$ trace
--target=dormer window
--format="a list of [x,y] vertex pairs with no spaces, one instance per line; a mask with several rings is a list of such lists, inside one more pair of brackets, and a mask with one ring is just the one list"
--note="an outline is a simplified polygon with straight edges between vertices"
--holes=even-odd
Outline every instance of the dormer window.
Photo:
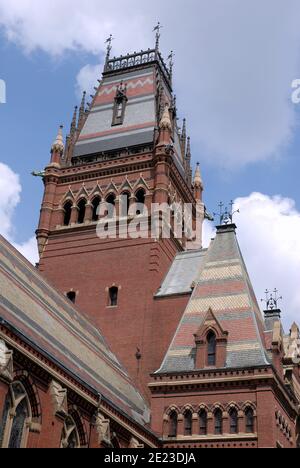
[[114,103],[113,117],[112,126],[118,125],[122,125],[124,122],[125,112],[127,101],[128,101],[127,96],[127,87],[121,82],[122,83],[118,86],[116,95]]

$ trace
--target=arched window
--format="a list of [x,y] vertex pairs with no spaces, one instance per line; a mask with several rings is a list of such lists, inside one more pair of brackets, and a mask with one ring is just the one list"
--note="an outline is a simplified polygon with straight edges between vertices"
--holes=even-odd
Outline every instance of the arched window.
[[95,197],[92,202],[92,207],[93,211],[92,216],[92,220],[93,222],[97,222],[99,218],[99,208],[101,201],[100,197]]
[[76,292],[72,291],[71,291],[67,293],[67,297],[74,305],[76,301]]
[[211,331],[210,331],[207,336],[207,354],[208,358],[207,360],[208,366],[215,366],[216,364],[216,335]]
[[201,410],[199,414],[199,419],[200,431],[200,435],[207,435],[207,426],[208,422],[207,417],[207,413],[205,410]]
[[106,200],[107,208],[107,216],[110,218],[114,218],[115,214],[115,210],[116,198],[114,194],[110,194],[107,198]]
[[217,409],[214,414],[215,420],[215,434],[217,435],[221,435],[223,432],[223,414],[221,409]]
[[70,225],[71,217],[72,207],[73,205],[71,201],[68,201],[64,206],[64,226],[68,226]]
[[231,409],[229,414],[230,420],[230,433],[233,434],[238,434],[239,430],[238,425],[238,411],[234,408],[232,409]]
[[127,217],[129,212],[130,204],[130,194],[127,192],[123,192],[121,196],[121,216],[123,217]]
[[109,291],[109,306],[112,307],[117,307],[118,305],[118,295],[119,291],[117,287],[111,287]]
[[78,430],[74,420],[71,416],[67,416],[64,423],[61,440],[61,448],[67,448],[69,449],[80,448],[80,444]]
[[83,224],[85,219],[86,207],[86,201],[87,200],[83,199],[78,203],[78,211],[79,209],[78,216],[78,224]]
[[178,416],[176,412],[177,411],[172,411],[169,417],[169,437],[172,438],[176,438],[177,436],[178,420]]
[[136,194],[136,204],[138,205],[137,210],[137,215],[142,214],[144,213],[145,199],[146,195],[144,190],[142,189],[140,189]]
[[26,446],[29,428],[29,424],[31,420],[31,409],[28,396],[26,391],[21,382],[14,382],[10,387],[9,391],[6,397],[0,431],[0,442],[2,448],[25,448]]
[[184,417],[184,435],[187,436],[191,436],[192,434],[192,412],[188,410],[188,411],[185,412]]
[[254,413],[253,409],[249,407],[250,408],[247,408],[245,412],[246,426],[246,433],[254,433]]

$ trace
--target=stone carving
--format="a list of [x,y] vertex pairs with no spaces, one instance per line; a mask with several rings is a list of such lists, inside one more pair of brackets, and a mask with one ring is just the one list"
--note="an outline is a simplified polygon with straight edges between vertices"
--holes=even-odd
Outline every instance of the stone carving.
[[98,434],[98,441],[100,446],[103,442],[109,444],[111,443],[110,424],[110,420],[105,418],[105,416],[98,410],[96,415],[95,424],[96,430]]
[[67,390],[62,387],[59,383],[53,380],[50,385],[50,394],[51,394],[54,406],[54,414],[62,417],[66,417],[68,413],[67,394]]
[[13,351],[11,351],[7,348],[6,343],[2,340],[0,340],[0,380],[1,378],[9,382],[13,382]]
[[130,441],[129,448],[132,449],[143,449],[144,447],[144,445],[139,443],[139,441],[133,437],[132,437]]

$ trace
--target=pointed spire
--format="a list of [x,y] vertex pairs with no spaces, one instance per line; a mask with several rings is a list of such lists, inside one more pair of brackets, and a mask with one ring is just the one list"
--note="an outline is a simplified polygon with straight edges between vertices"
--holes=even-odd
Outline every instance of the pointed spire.
[[194,187],[198,189],[203,189],[203,182],[200,168],[200,164],[198,163],[197,162],[197,166],[194,178]]
[[160,123],[160,129],[164,130],[168,129],[171,133],[172,129],[172,125],[170,117],[169,106],[170,105],[166,104],[165,107]]
[[183,119],[183,125],[181,135],[181,143],[182,157],[185,158],[186,154],[186,148],[187,134],[186,119]]
[[86,95],[86,91],[84,91],[83,94],[81,104],[79,111],[79,115],[78,126],[79,127],[82,125],[85,114],[85,105]]
[[62,124],[59,128],[59,130],[56,138],[52,145],[51,150],[52,153],[57,153],[62,154],[64,151],[63,132],[63,128]]
[[78,106],[75,106],[73,117],[72,121],[71,126],[70,132],[72,136],[75,134],[77,126],[77,116]]

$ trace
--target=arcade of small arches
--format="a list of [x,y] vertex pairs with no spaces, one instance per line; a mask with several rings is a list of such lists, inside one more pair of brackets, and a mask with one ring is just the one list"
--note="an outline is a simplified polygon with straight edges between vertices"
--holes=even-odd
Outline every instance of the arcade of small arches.
[[176,406],[169,407],[165,413],[164,420],[164,439],[175,439],[178,437],[195,437],[231,435],[246,434],[256,434],[256,409],[253,403],[247,402],[242,405],[238,405],[233,402],[226,407],[216,403],[211,409],[204,405],[195,408],[189,405],[180,409]]
[[67,197],[63,204],[61,209],[62,215],[59,225],[67,227],[71,225],[81,225],[89,223],[98,222],[101,217],[107,217],[112,218],[116,216],[127,218],[130,212],[135,215],[139,215],[143,213],[140,207],[145,205],[147,193],[143,187],[132,193],[126,190],[119,195],[114,192],[110,192],[104,198],[99,194],[94,194],[91,198],[86,195],[81,196],[76,200],[73,198]]

